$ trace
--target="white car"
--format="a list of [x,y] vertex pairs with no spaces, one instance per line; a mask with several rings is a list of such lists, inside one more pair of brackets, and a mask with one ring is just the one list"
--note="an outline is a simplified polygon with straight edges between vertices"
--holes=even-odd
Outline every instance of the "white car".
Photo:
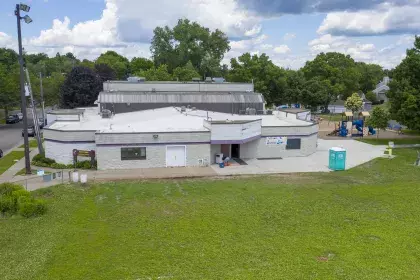
[[23,115],[24,114],[20,113],[15,114],[18,116],[20,121],[23,120]]

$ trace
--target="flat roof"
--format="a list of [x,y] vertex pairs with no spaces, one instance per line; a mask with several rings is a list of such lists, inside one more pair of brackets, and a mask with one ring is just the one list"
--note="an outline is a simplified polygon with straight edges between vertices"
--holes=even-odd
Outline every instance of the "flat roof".
[[79,122],[69,121],[57,121],[51,124],[47,129],[70,131],[96,131],[100,133],[126,133],[171,132],[206,132],[210,131],[204,125],[204,120],[208,120],[211,122],[226,123],[239,122],[244,123],[258,120],[262,120],[262,126],[271,127],[282,126],[286,127],[295,126],[307,126],[311,124],[305,121],[287,118],[281,118],[275,114],[273,115],[235,115],[223,113],[198,110],[187,109],[186,112],[181,112],[181,108],[171,107],[118,114],[114,115],[110,118],[102,118],[98,112],[98,108],[86,108],[84,115]]
[[57,109],[59,110],[55,110],[47,112],[47,114],[56,115],[79,115],[84,113],[85,109]]
[[290,113],[296,114],[299,113],[305,112],[309,112],[311,111],[307,109],[293,108],[285,108],[283,109],[279,109],[279,111]]

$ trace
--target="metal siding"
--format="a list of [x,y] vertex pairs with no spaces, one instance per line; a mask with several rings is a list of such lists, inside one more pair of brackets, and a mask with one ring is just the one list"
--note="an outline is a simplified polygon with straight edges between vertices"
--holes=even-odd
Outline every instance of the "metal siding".
[[188,83],[166,82],[150,82],[140,83],[118,82],[105,82],[103,88],[107,91],[135,91],[150,92],[154,91],[159,92],[165,91],[170,92],[208,92],[212,91],[225,92],[239,92],[254,91],[254,84],[236,83]]

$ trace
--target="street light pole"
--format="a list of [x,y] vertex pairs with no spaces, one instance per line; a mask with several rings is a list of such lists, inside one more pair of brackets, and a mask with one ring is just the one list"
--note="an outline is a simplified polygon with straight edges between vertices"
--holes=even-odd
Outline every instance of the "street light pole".
[[28,129],[28,125],[27,114],[26,109],[27,109],[25,92],[24,75],[24,71],[23,67],[24,63],[23,58],[22,42],[21,33],[21,26],[20,5],[16,4],[15,14],[17,18],[18,39],[19,53],[20,75],[20,82],[21,104],[21,109],[23,116],[23,123],[24,129],[23,127],[24,142],[25,162],[25,166],[26,174],[31,174],[31,170],[29,152]]
[[42,112],[43,126],[46,125],[45,111],[44,104],[45,106],[44,97],[43,87],[42,78],[42,72],[40,72],[40,90],[41,98]]

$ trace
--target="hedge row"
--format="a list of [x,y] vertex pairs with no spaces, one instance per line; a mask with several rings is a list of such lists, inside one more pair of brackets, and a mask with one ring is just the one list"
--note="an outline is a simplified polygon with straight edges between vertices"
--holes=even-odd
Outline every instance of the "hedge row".
[[[52,159],[46,157],[40,154],[39,154],[34,157],[31,164],[40,167],[47,167],[57,169],[70,169],[74,168],[74,164],[67,164],[69,165],[64,164],[56,163],[56,161]],[[76,163],[76,168],[81,169],[96,169],[96,163],[92,166],[90,161],[80,161]]]

